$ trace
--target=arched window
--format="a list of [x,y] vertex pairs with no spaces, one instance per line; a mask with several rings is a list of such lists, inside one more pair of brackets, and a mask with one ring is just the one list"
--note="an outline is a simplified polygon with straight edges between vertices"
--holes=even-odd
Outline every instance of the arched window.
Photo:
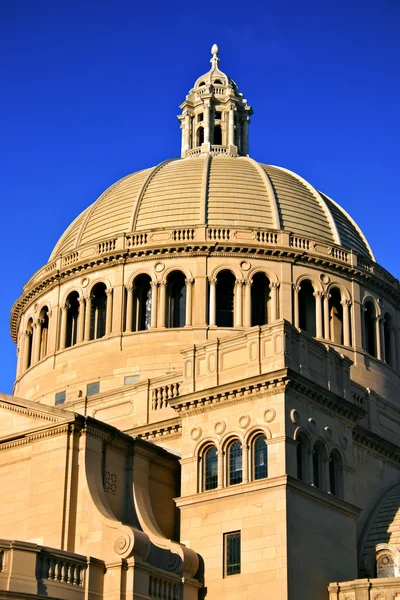
[[226,270],[219,272],[217,278],[216,301],[216,325],[222,327],[233,327],[234,321],[234,288],[236,279],[232,272]]
[[324,485],[323,481],[324,477],[324,452],[322,446],[317,442],[314,446],[312,452],[312,483],[315,487],[323,489]]
[[314,337],[316,336],[316,306],[314,294],[314,289],[312,283],[308,280],[302,280],[299,293],[299,327]]
[[78,292],[71,292],[68,296],[66,301],[67,311],[67,318],[66,341],[66,347],[74,346],[77,342],[77,330],[78,326],[79,306],[79,296]]
[[387,312],[384,317],[384,325],[383,323],[384,338],[385,360],[388,365],[393,366],[393,357],[392,338],[391,340],[393,326],[392,325],[392,320],[390,315]]
[[197,141],[197,146],[201,146],[203,144],[204,140],[204,128],[200,126],[197,130],[197,135],[196,133]]
[[133,326],[133,331],[140,331],[149,329],[151,325],[152,290],[151,289],[151,277],[145,274],[143,274],[136,277],[134,281],[133,296],[133,308],[132,312],[133,316],[133,323],[127,323],[128,331],[132,331],[132,324]]
[[329,460],[329,492],[333,495],[340,497],[342,496],[342,460],[340,455],[337,451],[333,450],[330,455]]
[[257,273],[252,277],[251,294],[251,322],[252,326],[260,325],[264,325],[268,323],[268,303],[270,299],[270,281],[264,273]]
[[106,318],[107,304],[106,285],[103,283],[97,283],[93,288],[91,293],[92,297],[90,327],[90,341],[104,337],[106,329]]
[[26,333],[25,362],[26,370],[30,367],[32,363],[33,341],[33,320],[34,319],[30,318],[27,324]]
[[242,482],[242,449],[241,444],[239,440],[234,440],[230,445],[228,449],[228,485],[233,485],[238,484]]
[[365,348],[366,352],[372,356],[377,357],[376,332],[376,313],[374,304],[370,301],[365,303],[364,312],[364,320],[365,342]]
[[174,328],[183,327],[185,326],[186,312],[186,290],[185,275],[179,271],[175,271],[168,276],[167,283],[167,327]]
[[44,306],[40,312],[39,318],[41,327],[40,330],[40,341],[39,356],[39,360],[42,360],[47,354],[48,335],[49,321],[49,317],[48,315],[49,311],[47,306]]
[[262,479],[268,477],[268,453],[267,440],[265,435],[260,435],[255,438],[253,444],[252,459],[253,465],[252,463],[253,479],[255,480]]
[[202,475],[203,481],[203,491],[205,491],[217,488],[218,484],[218,459],[217,450],[215,446],[209,446],[205,451],[203,457],[203,471]]
[[221,126],[219,125],[215,125],[214,128],[214,142],[213,140],[214,145],[222,145],[222,133]]
[[304,482],[308,482],[308,458],[309,444],[308,440],[305,435],[300,433],[297,437],[298,444],[296,450],[297,474],[298,479]]
[[329,301],[329,316],[330,336],[330,340],[337,344],[344,344],[343,329],[343,307],[341,304],[341,291],[337,288],[332,288],[329,293],[330,296]]

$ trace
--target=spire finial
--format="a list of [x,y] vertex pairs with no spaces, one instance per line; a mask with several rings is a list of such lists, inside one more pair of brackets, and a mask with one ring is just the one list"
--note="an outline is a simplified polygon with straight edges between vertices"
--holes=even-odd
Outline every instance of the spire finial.
[[218,58],[219,50],[217,44],[213,44],[212,49],[211,47],[212,58],[210,61],[212,64],[212,69],[214,69],[218,67],[218,63],[220,59]]

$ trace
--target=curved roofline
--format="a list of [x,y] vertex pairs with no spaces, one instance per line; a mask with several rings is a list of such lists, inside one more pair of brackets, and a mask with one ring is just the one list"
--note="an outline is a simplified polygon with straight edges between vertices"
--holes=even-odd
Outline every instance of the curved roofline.
[[[58,250],[68,233],[72,230],[74,226],[80,218],[83,215],[91,209],[96,202],[95,201],[87,207],[77,215],[77,216],[67,228],[60,237],[52,251],[49,257],[48,262],[50,262],[56,258]],[[80,232],[79,227],[75,236],[74,248],[77,246],[76,241]],[[86,218],[82,220],[86,222]]]
[[268,174],[260,163],[249,157],[242,157],[247,158],[259,173],[263,181],[266,188],[267,194],[271,201],[271,208],[274,222],[276,229],[281,230],[283,229],[279,213],[279,210],[276,195],[269,176]]
[[294,172],[288,169],[281,167],[275,167],[293,176],[304,185],[306,186],[318,202],[325,213],[332,231],[334,240],[337,245],[342,245],[341,239],[333,216],[329,208],[322,197],[316,189],[306,180]]

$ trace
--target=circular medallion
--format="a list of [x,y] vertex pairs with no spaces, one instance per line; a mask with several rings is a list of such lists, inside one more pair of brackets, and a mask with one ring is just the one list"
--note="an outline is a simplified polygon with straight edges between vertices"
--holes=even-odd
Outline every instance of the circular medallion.
[[245,271],[247,271],[251,268],[251,264],[247,261],[242,261],[240,264],[241,269]]
[[88,277],[84,277],[81,281],[81,285],[86,288],[89,283],[89,279]]
[[214,428],[215,432],[219,435],[223,434],[226,428],[226,424],[225,421],[219,421],[215,424]]
[[274,420],[276,416],[276,412],[274,408],[270,407],[266,409],[264,413],[264,420],[268,423],[270,423]]
[[330,279],[328,275],[326,274],[320,274],[320,276],[319,277],[321,282],[325,284],[329,283]]
[[311,432],[315,432],[316,428],[316,423],[314,419],[310,417],[307,424],[308,428]]
[[202,433],[202,429],[200,427],[196,427],[191,430],[190,434],[193,440],[195,440],[195,441],[199,439]]
[[164,270],[165,266],[163,263],[160,262],[155,265],[155,271],[158,272],[162,272]]
[[324,435],[327,440],[330,440],[332,437],[332,431],[330,427],[329,426],[325,426],[324,429]]
[[247,428],[249,425],[251,420],[249,415],[244,415],[239,418],[239,426],[243,429]]
[[296,424],[299,423],[300,419],[300,417],[299,413],[296,409],[292,409],[290,413],[290,418],[292,422],[292,423]]

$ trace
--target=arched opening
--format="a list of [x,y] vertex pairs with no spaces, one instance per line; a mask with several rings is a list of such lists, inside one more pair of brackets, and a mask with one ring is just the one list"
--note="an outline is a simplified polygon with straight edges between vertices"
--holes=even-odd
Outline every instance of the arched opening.
[[312,452],[312,485],[318,488],[323,488],[323,484],[324,472],[323,473],[324,465],[324,451],[322,446],[317,442],[314,446]]
[[234,321],[234,290],[236,278],[231,271],[226,270],[219,272],[217,277],[216,300],[216,325],[222,327],[233,327]]
[[342,460],[340,455],[338,451],[333,450],[330,455],[329,460],[329,493],[338,497],[342,497]]
[[203,127],[199,127],[197,130],[196,137],[197,146],[201,146],[204,142],[204,129]]
[[265,435],[260,435],[255,438],[253,445],[252,450],[253,468],[253,479],[256,480],[268,477],[268,452],[267,439]]
[[214,142],[213,140],[214,145],[222,145],[222,130],[220,125],[215,125],[214,128]]
[[343,327],[343,307],[341,304],[341,291],[337,288],[332,288],[329,293],[330,296],[329,301],[329,318],[330,336],[330,340],[337,344],[344,344]]
[[167,283],[167,327],[172,328],[185,327],[186,299],[186,290],[185,275],[179,271],[175,271],[168,276]]
[[217,488],[218,484],[218,457],[217,450],[215,446],[209,446],[205,451],[203,457],[203,491],[205,491]]
[[215,79],[214,81],[214,85],[215,84],[223,85],[222,81],[219,79]]
[[302,280],[299,293],[299,327],[314,337],[316,336],[316,306],[314,294],[314,289],[310,280]]
[[33,347],[33,320],[31,317],[28,321],[26,331],[26,343],[25,352],[26,360],[25,364],[27,369],[31,366],[33,355],[32,357]]
[[376,313],[374,304],[370,301],[367,301],[364,308],[364,321],[365,343],[365,349],[368,354],[375,357],[377,356],[376,333]]
[[67,320],[66,337],[66,341],[65,346],[68,347],[74,346],[77,342],[77,330],[78,326],[79,306],[79,296],[78,292],[71,292],[68,296],[66,301],[67,311]]
[[48,315],[49,311],[47,305],[41,309],[39,317],[41,326],[40,333],[39,360],[42,360],[47,354],[48,337],[49,319]]
[[233,485],[238,484],[242,482],[242,449],[241,444],[239,440],[234,440],[230,445],[228,449],[228,485]]
[[202,87],[206,85],[207,84],[203,81],[202,81],[198,84],[200,88],[201,87]]
[[251,322],[252,326],[260,325],[264,325],[268,323],[268,303],[270,299],[270,281],[264,273],[257,273],[252,277],[251,296]]
[[148,330],[151,325],[152,293],[151,286],[151,277],[145,274],[143,274],[136,277],[134,281],[133,296],[133,308],[132,312],[133,316],[133,323],[127,323],[130,332],[133,324],[133,331],[137,331]]
[[308,440],[305,435],[300,433],[297,437],[296,459],[297,467],[297,478],[304,482],[308,482],[308,473],[307,475],[308,467],[308,456],[309,444]]
[[392,347],[392,338],[391,340],[393,326],[392,325],[392,320],[390,315],[387,312],[384,317],[384,325],[383,323],[384,338],[385,360],[388,365],[393,366],[393,353],[394,349]]
[[103,283],[97,283],[92,290],[92,302],[91,307],[90,330],[90,341],[104,337],[106,329],[106,320],[107,304],[106,285]]

